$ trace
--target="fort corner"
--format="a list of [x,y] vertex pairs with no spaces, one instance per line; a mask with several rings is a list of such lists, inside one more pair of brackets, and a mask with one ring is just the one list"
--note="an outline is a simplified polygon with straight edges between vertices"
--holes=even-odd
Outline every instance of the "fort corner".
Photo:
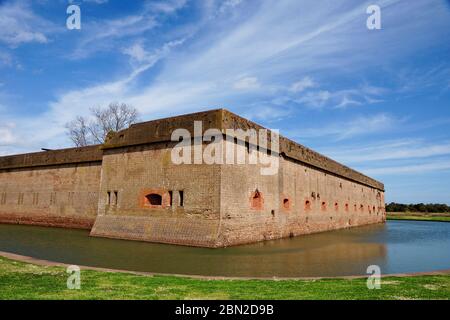
[[[383,184],[279,135],[278,145],[275,149],[272,141],[267,144],[267,150],[256,150],[250,140],[244,142],[238,137],[229,138],[229,129],[261,131],[265,128],[225,110],[218,109],[135,124],[113,135],[102,145],[0,157],[0,223],[15,223],[90,229],[93,236],[207,247],[221,247],[384,222],[386,217],[384,205],[384,188]],[[230,163],[174,163],[171,156],[180,141],[172,141],[172,132],[181,128],[190,134],[194,142],[198,137],[194,125],[197,121],[201,123],[203,133],[213,128],[223,136],[222,145],[224,150],[236,149],[248,160],[253,152],[268,154],[278,160],[276,174],[260,174],[266,164],[260,162]],[[200,140],[200,150],[205,151],[215,140]]]

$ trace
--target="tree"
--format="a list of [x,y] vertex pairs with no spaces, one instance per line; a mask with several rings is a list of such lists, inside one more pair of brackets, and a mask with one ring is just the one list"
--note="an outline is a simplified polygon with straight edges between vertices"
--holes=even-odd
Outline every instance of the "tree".
[[441,213],[450,212],[450,206],[449,206],[445,204],[425,204],[421,203],[417,204],[401,204],[392,202],[388,204],[387,203],[385,208],[387,212],[420,212],[437,213]]
[[67,133],[75,146],[80,147],[95,144],[103,144],[107,135],[111,132],[116,132],[127,128],[131,125],[139,120],[139,115],[137,110],[133,107],[124,103],[110,103],[107,108],[103,109],[98,107],[91,108],[90,110],[92,114],[90,120],[82,116],[78,116],[72,121],[66,124]]

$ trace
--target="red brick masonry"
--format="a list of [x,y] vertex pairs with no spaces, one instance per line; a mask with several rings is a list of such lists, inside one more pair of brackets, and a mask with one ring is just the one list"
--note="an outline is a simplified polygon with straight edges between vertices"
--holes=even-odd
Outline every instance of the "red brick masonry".
[[[194,121],[202,121],[203,131],[214,127],[224,133],[226,129],[262,129],[262,127],[223,109],[219,109],[136,124],[112,136],[102,145],[0,157],[0,223],[15,223],[91,229],[91,235],[96,236],[139,240],[205,247],[222,247],[381,222],[385,222],[384,197],[384,185],[377,181],[307,148],[281,136],[279,153],[273,153],[279,160],[278,174],[266,176],[260,174],[263,165],[195,164],[174,164],[171,160],[171,152],[176,143],[171,141],[172,130],[183,128],[194,134]],[[224,142],[225,147],[236,147],[236,143]]]

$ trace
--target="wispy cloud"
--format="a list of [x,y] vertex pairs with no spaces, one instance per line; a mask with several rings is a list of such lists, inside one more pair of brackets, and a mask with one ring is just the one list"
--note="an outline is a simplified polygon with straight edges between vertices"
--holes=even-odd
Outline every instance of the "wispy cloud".
[[[328,155],[334,159],[347,165],[356,168],[366,174],[374,176],[380,179],[401,175],[408,176],[420,174],[426,175],[439,172],[444,172],[450,174],[450,140],[435,142],[422,138],[404,138],[402,139],[365,141],[364,144],[342,144],[338,147],[321,149],[321,152]],[[394,177],[392,183],[399,189],[398,182]],[[424,185],[430,183],[423,180]]]
[[260,88],[261,85],[256,77],[243,77],[239,79],[233,84],[233,88],[240,90],[254,90]]
[[421,173],[423,174],[434,171],[450,171],[450,161],[446,160],[447,161],[433,161],[419,164],[411,165],[406,165],[387,167],[374,168],[364,169],[363,170],[366,174],[380,176],[389,175],[393,175],[416,174]]
[[[197,39],[202,46],[192,46],[190,50],[167,63],[152,86],[144,89],[135,96],[135,101],[145,101],[149,112],[158,108],[167,110],[180,107],[172,103],[179,103],[178,99],[167,98],[161,99],[161,93],[173,96],[182,94],[187,100],[183,101],[184,106],[199,106],[209,102],[216,105],[226,96],[231,99],[242,101],[242,91],[234,92],[229,90],[235,88],[236,77],[242,74],[250,75],[252,83],[243,80],[244,84],[251,84],[251,94],[254,100],[266,99],[271,93],[274,99],[281,93],[274,88],[297,88],[297,96],[290,91],[290,101],[306,107],[327,107],[344,109],[353,106],[365,105],[384,101],[382,90],[375,90],[375,86],[364,84],[355,88],[337,89],[326,84],[320,76],[314,81],[315,87],[304,77],[299,78],[296,74],[311,74],[332,68],[346,68],[347,72],[371,64],[376,64],[387,61],[393,53],[386,51],[381,61],[370,52],[385,42],[393,43],[403,36],[400,28],[385,32],[383,38],[375,38],[368,42],[365,30],[365,3],[348,10],[328,1],[326,5],[316,5],[311,2],[303,3],[296,1],[277,1],[258,4],[251,15],[235,15],[229,22],[225,16],[204,28],[202,34]],[[191,96],[189,92],[183,93],[179,90],[191,91],[190,87],[182,85],[187,78],[194,88],[203,88],[201,96]],[[397,2],[395,13],[399,14],[404,7],[396,1],[382,1],[381,6],[389,6]],[[426,3],[412,5],[415,11]],[[361,49],[357,52],[352,52],[356,44]],[[154,105],[163,101],[171,105]],[[238,7],[247,5],[242,2]],[[150,105],[147,101],[156,101]],[[168,90],[172,86],[173,93]],[[255,78],[260,85],[256,85]]]
[[414,95],[424,90],[428,90],[437,87],[441,87],[450,77],[450,67],[447,65],[441,63],[441,64],[427,70],[414,69],[406,69],[398,71],[395,76],[397,86],[396,90],[400,93],[408,95]]
[[305,91],[307,89],[313,88],[317,86],[316,82],[310,77],[309,76],[305,76],[305,77],[298,81],[297,81],[291,85],[290,90],[291,91],[295,93],[297,93]]
[[293,111],[292,108],[276,106],[266,105],[262,102],[263,103],[256,103],[249,106],[247,110],[242,113],[242,117],[243,116],[254,121],[262,121],[265,123],[270,125],[271,123],[279,121],[291,115]]
[[70,53],[69,57],[73,59],[87,58],[94,53],[100,51],[108,50],[114,47],[116,40],[138,35],[153,28],[157,25],[155,18],[146,14],[141,15],[135,15],[116,19],[97,22],[85,23],[83,25],[84,32],[81,40],[77,44],[75,49]]
[[[121,45],[123,40],[129,40],[138,37],[143,37],[149,31],[160,26],[159,20],[168,15],[173,14],[187,5],[188,0],[169,0],[167,1],[158,1],[144,2],[141,10],[135,14],[113,19],[96,20],[83,23],[82,28],[81,38],[77,43],[75,49],[70,53],[69,57],[73,59],[83,59],[89,57],[95,53],[111,50]],[[136,44],[127,51],[129,53],[140,54],[136,51],[140,49],[142,54],[145,47],[142,42],[140,44]]]
[[180,9],[184,7],[188,2],[188,0],[164,0],[160,1],[151,1],[146,3],[146,8],[151,11],[153,12],[160,13],[166,13],[166,14],[175,12]]
[[8,66],[6,67],[12,66],[13,62],[13,60],[12,55],[7,52],[0,51],[0,67],[4,66]]
[[[84,2],[88,3],[103,4],[108,3],[108,0],[81,0]],[[71,2],[73,2],[73,0],[68,1]]]
[[222,4],[219,8],[218,12],[221,13],[223,13],[239,5],[244,1],[242,0],[227,0],[222,3]]
[[158,61],[168,55],[171,51],[174,48],[181,45],[185,42],[186,38],[183,38],[165,43],[159,48],[156,49],[151,52],[149,52],[144,48],[140,42],[138,42],[129,47],[124,48],[122,52],[127,55],[131,58],[131,62],[135,67],[137,69],[142,69],[143,66],[145,68],[138,73],[140,73],[146,70],[154,65]]
[[[2,141],[2,146],[7,146],[9,150],[16,150],[16,152],[21,152],[35,150],[36,146],[43,147],[62,147],[66,146],[67,140],[65,134],[64,125],[78,114],[87,114],[91,106],[104,106],[111,102],[112,96],[115,101],[132,101],[129,98],[129,91],[132,86],[133,81],[144,72],[154,66],[155,63],[169,54],[171,49],[183,43],[183,39],[166,43],[162,47],[155,50],[151,53],[147,52],[142,56],[139,64],[134,66],[128,76],[119,80],[109,82],[86,88],[82,90],[75,90],[64,93],[51,102],[48,110],[39,116],[31,115],[20,119],[21,126],[17,127],[11,124],[16,123],[16,119],[4,115],[2,118],[8,120],[8,122],[0,123],[0,135],[5,135]],[[42,125],[43,123],[51,125]]]
[[297,138],[326,138],[335,141],[340,141],[346,139],[353,138],[357,136],[372,135],[376,133],[384,133],[388,130],[392,129],[401,124],[403,120],[385,113],[380,113],[368,116],[358,116],[348,121],[331,122],[331,123],[325,125],[308,128],[301,128],[293,130],[287,130],[286,132],[290,137]]
[[[131,70],[102,83],[65,91],[57,95],[48,105],[47,111],[40,115],[41,125],[51,123],[57,130],[51,132],[43,128],[40,141],[52,141],[61,145],[65,140],[61,134],[64,122],[76,114],[87,113],[90,106],[107,104],[111,99],[130,102],[139,109],[145,118],[220,106],[226,106],[240,113],[253,113],[253,118],[271,120],[286,117],[295,109],[300,110],[313,107],[347,109],[352,106],[363,106],[384,100],[386,90],[363,79],[360,84],[356,83],[336,85],[333,78],[345,71],[347,77],[368,66],[377,66],[398,57],[430,39],[414,38],[408,48],[398,48],[395,44],[405,38],[405,34],[417,34],[436,27],[445,19],[438,5],[421,0],[406,4],[395,0],[380,1],[381,7],[389,9],[386,19],[393,26],[383,31],[383,35],[369,34],[365,26],[367,2],[347,1],[343,3],[327,0],[323,3],[312,1],[301,2],[296,0],[256,2],[230,0],[225,2],[204,1],[192,3],[180,0],[146,2],[140,11],[117,18],[84,22],[81,35],[70,58],[89,58],[99,51],[112,49],[129,57],[123,63],[131,62]],[[328,124],[318,128],[310,127],[294,132],[295,137],[327,137],[334,141],[388,131],[402,121],[388,112],[380,111],[349,118],[349,120]],[[195,6],[200,16],[186,25],[174,26],[164,40],[152,45],[145,35],[162,24],[161,16],[173,14],[189,5]],[[385,48],[383,59],[371,53],[380,46]],[[143,81],[136,87],[136,80],[151,73],[152,81]],[[156,73],[151,67],[165,59]],[[424,30],[424,20],[429,24]],[[400,28],[397,20],[402,20]],[[396,50],[390,50],[392,44]]]
[[444,141],[439,143],[435,143],[421,139],[401,139],[397,140],[392,140],[384,141],[362,145],[357,145],[349,146],[341,145],[338,149],[328,148],[323,151],[333,156],[334,159],[350,164],[357,164],[375,161],[377,162],[387,160],[398,160],[405,159],[407,160],[434,157],[439,156],[450,155],[450,141]]
[[[298,74],[310,74],[336,66],[348,68],[347,72],[369,61],[374,62],[374,57],[369,52],[382,42],[376,38],[357,51],[358,59],[348,58],[355,45],[368,40],[365,30],[365,3],[344,9],[330,0],[326,5],[317,5],[312,2],[301,3],[291,0],[283,1],[253,3],[252,14],[246,14],[246,1],[227,1],[229,9],[236,10],[236,16],[218,15],[221,6],[214,10],[210,2],[203,2],[204,12],[208,17],[200,18],[201,29],[193,27],[200,32],[192,40],[189,49],[167,61],[151,86],[142,87],[129,97],[145,114],[150,114],[156,110],[184,110],[208,105],[215,106],[234,99],[235,107],[245,110],[246,106],[235,101],[245,101],[245,91],[255,100],[266,99],[271,95],[273,99],[279,99],[280,91],[275,88],[287,88],[289,101],[303,107],[327,107],[343,109],[382,101],[382,93],[369,86],[338,90],[311,76],[297,77]],[[154,11],[165,13],[180,9],[187,5],[185,1],[153,2],[137,15],[129,16],[111,21],[83,26],[88,30],[72,55],[74,57],[87,57],[94,51],[117,46],[115,39],[136,36],[156,27],[158,23]],[[136,61],[144,59],[149,51],[143,42],[130,46],[122,51]],[[383,41],[397,41],[403,32],[386,31]],[[381,6],[389,6],[398,1],[381,1]],[[426,4],[421,2],[410,6],[417,8]],[[388,59],[390,55],[387,51],[384,60]],[[401,12],[402,5],[395,12]],[[242,74],[250,75],[243,78]]]
[[[309,91],[293,101],[308,107],[318,109],[327,107],[328,108],[343,109],[352,106],[358,106],[381,102],[382,101],[380,97],[389,91],[386,88],[364,85],[357,88],[338,90],[333,91],[327,90],[317,90]],[[316,83],[314,87],[319,86]]]
[[12,144],[17,143],[17,139],[13,132],[15,128],[15,124],[13,123],[0,123],[0,146],[7,146]]
[[47,43],[49,39],[47,34],[53,32],[56,28],[54,24],[35,14],[28,3],[23,1],[8,1],[0,4],[0,42],[1,42],[13,48],[17,47],[25,43]]

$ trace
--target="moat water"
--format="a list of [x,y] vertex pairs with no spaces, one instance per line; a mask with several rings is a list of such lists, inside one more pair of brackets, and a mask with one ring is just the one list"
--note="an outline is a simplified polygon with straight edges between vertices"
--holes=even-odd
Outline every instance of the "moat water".
[[216,276],[271,277],[333,276],[356,275],[365,275],[368,265],[379,265],[383,274],[413,272],[420,272],[450,269],[450,223],[438,222],[390,221],[385,224],[381,224],[265,242],[249,245],[218,249],[208,249],[89,237],[89,231],[14,225],[0,225],[0,251],[9,252],[64,263],[118,269],[163,273]]

